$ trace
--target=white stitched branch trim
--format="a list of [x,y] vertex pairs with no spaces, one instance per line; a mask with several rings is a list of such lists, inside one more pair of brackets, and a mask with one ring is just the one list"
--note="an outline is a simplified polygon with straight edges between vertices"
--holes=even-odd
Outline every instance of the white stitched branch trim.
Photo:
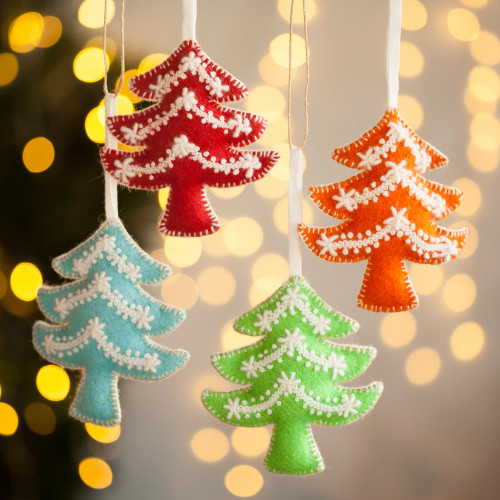
[[237,175],[243,170],[247,178],[251,178],[256,170],[260,169],[262,165],[258,157],[254,155],[252,151],[244,152],[238,159],[230,158],[229,161],[223,158],[219,163],[214,155],[208,159],[210,152],[201,153],[199,147],[188,140],[187,136],[182,135],[174,138],[173,147],[166,149],[166,158],[159,158],[158,163],[154,162],[149,163],[144,167],[138,166],[133,164],[133,158],[129,157],[123,160],[115,160],[114,164],[115,169],[111,174],[123,184],[128,185],[131,179],[136,175],[140,177],[147,174],[152,181],[155,174],[166,172],[167,168],[173,168],[175,160],[188,157],[202,165],[202,169],[210,169],[217,173],[222,172],[227,175],[231,173]]
[[125,354],[121,354],[119,346],[114,346],[112,342],[107,341],[108,338],[104,331],[106,324],[100,322],[98,317],[94,317],[88,321],[87,325],[76,333],[75,337],[71,336],[59,338],[55,338],[54,334],[45,335],[42,345],[48,354],[58,354],[59,359],[65,355],[70,356],[82,349],[89,343],[89,339],[95,340],[97,344],[97,349],[102,349],[105,357],[109,358],[120,366],[126,366],[128,370],[137,369],[156,373],[156,367],[162,363],[158,358],[158,353],[150,354],[146,353],[141,357],[140,352],[136,351],[132,357],[132,350],[127,350]]
[[125,273],[125,277],[134,283],[138,282],[142,278],[140,266],[136,266],[131,262],[127,262],[127,255],[121,255],[121,249],[116,247],[116,237],[106,234],[97,239],[94,245],[90,246],[89,250],[83,251],[83,257],[78,259],[73,259],[73,271],[80,276],[87,276],[92,265],[95,265],[99,259],[103,259],[106,253],[111,266],[116,266],[118,273]]
[[384,227],[377,225],[375,233],[367,229],[365,238],[362,233],[357,233],[357,240],[352,232],[329,236],[324,232],[319,232],[320,238],[316,242],[321,248],[320,255],[327,253],[336,258],[340,250],[346,256],[351,248],[356,255],[363,248],[367,254],[371,252],[373,248],[378,248],[381,240],[389,241],[392,236],[405,240],[412,250],[427,259],[436,258],[443,259],[446,263],[459,253],[457,241],[453,241],[444,236],[433,237],[428,235],[421,229],[415,232],[415,224],[410,222],[405,216],[406,207],[398,211],[395,207],[391,207],[392,216],[384,220]]
[[255,414],[256,418],[260,418],[262,412],[272,413],[272,407],[281,405],[280,397],[295,394],[297,402],[300,400],[304,402],[304,408],[310,408],[310,412],[321,415],[325,412],[327,418],[331,417],[334,413],[345,418],[358,413],[357,408],[361,407],[361,401],[357,399],[354,394],[348,395],[344,393],[341,397],[341,403],[334,405],[329,404],[330,402],[337,403],[339,398],[326,398],[323,403],[320,399],[311,397],[311,391],[307,394],[304,386],[299,385],[301,380],[295,378],[296,372],[291,372],[289,377],[283,370],[274,385],[276,390],[266,401],[253,405],[249,405],[244,400],[240,405],[240,398],[228,399],[228,404],[222,407],[228,410],[227,417],[229,419],[235,418],[240,421],[242,415],[249,419],[252,414]]
[[117,316],[118,314],[125,320],[129,319],[139,329],[151,330],[150,322],[154,320],[154,316],[150,314],[150,306],[144,306],[133,304],[128,305],[128,301],[123,299],[123,295],[117,290],[112,291],[109,282],[112,278],[104,272],[100,272],[95,274],[88,287],[69,294],[61,299],[55,298],[54,310],[59,314],[61,322],[75,308],[95,298],[100,294],[101,298],[108,301],[108,307],[115,307]]

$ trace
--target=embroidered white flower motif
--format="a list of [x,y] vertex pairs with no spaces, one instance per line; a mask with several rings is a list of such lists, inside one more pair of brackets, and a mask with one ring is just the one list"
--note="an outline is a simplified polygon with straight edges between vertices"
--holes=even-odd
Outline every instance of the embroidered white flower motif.
[[130,183],[130,178],[135,176],[135,172],[133,170],[133,159],[131,157],[123,159],[123,162],[119,160],[115,160],[114,165],[115,169],[112,173],[115,178],[121,183],[127,185]]
[[340,355],[338,356],[334,353],[330,353],[329,360],[331,365],[333,369],[332,379],[335,379],[338,375],[343,376],[345,375],[345,370],[347,369],[347,365],[345,362],[345,355]]
[[320,252],[321,256],[327,252],[331,255],[335,257],[337,254],[336,247],[334,242],[338,239],[338,235],[334,235],[330,237],[326,237],[326,233],[321,233],[320,237],[322,237],[315,242],[322,248]]
[[[250,153],[246,153],[242,155],[243,160],[243,167],[246,171],[245,176],[247,178],[251,178],[256,170],[260,169],[261,163],[258,157]],[[239,172],[236,170],[232,172],[236,174]]]
[[193,91],[189,91],[185,86],[182,91],[182,96],[180,96],[176,99],[175,104],[177,108],[184,108],[188,112],[192,110],[196,106],[198,102]]
[[120,130],[123,134],[124,139],[129,143],[134,145],[141,141],[146,137],[142,129],[142,125],[137,122],[133,124],[133,128],[125,127],[127,126],[122,126]]
[[459,253],[458,246],[458,242],[456,241],[451,241],[450,239],[446,238],[443,243],[446,247],[439,255],[440,258],[445,258],[445,262],[446,262],[450,261],[452,256],[457,256]]
[[233,137],[236,138],[242,133],[248,135],[252,130],[249,119],[247,118],[243,118],[243,116],[239,114],[235,114],[233,118],[229,119],[227,123],[233,130]]
[[47,334],[49,335],[45,335],[44,339],[42,340],[41,344],[44,348],[47,354],[55,354],[57,350],[56,349],[53,341],[54,335],[52,334]]
[[386,136],[393,138],[397,142],[405,140],[409,137],[409,133],[402,123],[398,122],[389,122],[388,125],[389,129]]
[[174,138],[174,142],[172,146],[172,153],[177,156],[184,157],[196,150],[196,146],[194,144],[190,143],[186,135],[182,135]]
[[346,193],[344,188],[339,188],[339,194],[332,196],[332,199],[338,201],[335,208],[339,209],[337,208],[345,207],[347,211],[351,211],[357,207],[357,202],[353,199],[353,195],[356,193],[355,189],[352,189]]
[[320,315],[316,318],[313,331],[314,335],[315,334],[325,335],[330,329],[329,325],[331,321],[330,318],[326,318],[322,315]]
[[246,373],[247,378],[255,377],[256,379],[257,375],[257,367],[255,361],[255,357],[251,356],[247,363],[247,361],[242,361],[242,365],[240,369]]
[[357,156],[361,158],[361,160],[358,165],[358,167],[365,168],[369,171],[372,167],[381,163],[379,156],[374,152],[374,148],[370,147],[365,153],[357,153]]
[[99,339],[103,337],[104,335],[104,329],[106,325],[104,323],[100,323],[100,322],[98,317],[94,317],[89,320],[87,325],[86,327],[86,331],[92,339]]
[[146,306],[136,305],[136,311],[137,315],[136,320],[137,324],[137,328],[141,329],[143,328],[147,330],[151,330],[150,322],[154,320],[154,315],[149,314],[150,310],[150,306]]
[[78,274],[80,276],[86,276],[90,268],[89,263],[86,259],[81,258],[79,259],[74,259],[72,268],[74,272]]
[[431,195],[432,200],[434,203],[434,214],[436,217],[440,217],[446,212],[447,208],[446,202],[445,199],[440,196],[436,194],[432,194],[434,195]]
[[300,310],[304,303],[304,301],[307,302],[307,295],[300,293],[300,287],[296,286],[295,288],[288,288],[283,296],[282,295],[281,301],[289,310],[289,311],[293,316],[295,313],[295,306]]
[[99,238],[96,243],[96,248],[100,248],[103,251],[109,252],[115,249],[116,247],[116,238],[113,236],[106,234]]
[[95,274],[93,279],[93,283],[96,289],[101,292],[109,289],[109,283],[107,282],[111,281],[111,277],[106,275],[107,274],[103,271]]
[[241,417],[238,410],[239,410],[239,398],[235,398],[234,400],[228,397],[228,404],[223,406],[223,408],[228,410],[227,418],[230,419],[234,416],[240,421]]
[[394,207],[391,207],[392,216],[384,220],[384,224],[391,230],[398,231],[402,228],[409,226],[410,225],[409,221],[404,215],[408,209],[404,208],[399,211]]
[[399,183],[408,178],[409,173],[410,174],[409,170],[405,168],[406,164],[406,160],[403,160],[397,164],[391,161],[386,161],[385,164],[390,170],[384,175],[382,180],[391,180],[396,183]]
[[277,381],[280,385],[285,395],[289,395],[295,391],[301,381],[300,379],[295,379],[296,373],[292,371],[289,378],[282,370],[281,377],[278,378]]
[[197,73],[199,66],[201,65],[201,61],[192,50],[189,54],[181,59],[181,64],[180,69],[185,73],[189,71],[193,75]]
[[55,302],[54,309],[55,312],[59,313],[61,319],[64,319],[68,313],[71,308],[71,306],[66,298],[60,298],[62,299],[55,298]]
[[221,80],[218,76],[217,77],[215,71],[210,74],[211,78],[207,82],[211,88],[210,92],[209,92],[211,96],[215,96],[219,98],[223,96],[223,93],[229,91],[229,86],[227,85],[222,84]]
[[343,394],[341,400],[341,401],[344,406],[343,417],[346,418],[351,414],[356,414],[359,412],[355,409],[361,406],[361,401],[356,399],[354,394],[349,395]]
[[273,316],[272,312],[268,310],[264,310],[262,314],[258,313],[257,314],[258,321],[254,323],[254,326],[258,327],[261,333],[265,331],[269,332],[273,331],[271,325],[273,320]]
[[149,89],[154,92],[154,97],[159,98],[165,93],[165,89],[168,85],[169,77],[169,75],[165,75],[165,77],[161,76],[163,75],[158,75],[156,84],[151,84],[149,85]]
[[305,339],[305,335],[301,334],[299,328],[296,328],[292,334],[287,328],[285,331],[286,337],[278,338],[278,342],[282,343],[284,347],[286,347],[288,351],[293,351],[295,345],[296,345]]
[[140,266],[137,266],[130,262],[126,264],[125,271],[125,277],[131,281],[136,282],[142,278],[142,276],[140,272]]
[[142,359],[143,363],[143,367],[145,371],[150,371],[154,373],[156,373],[156,366],[160,365],[162,363],[161,362],[158,358],[158,353],[152,353],[154,354],[145,353]]

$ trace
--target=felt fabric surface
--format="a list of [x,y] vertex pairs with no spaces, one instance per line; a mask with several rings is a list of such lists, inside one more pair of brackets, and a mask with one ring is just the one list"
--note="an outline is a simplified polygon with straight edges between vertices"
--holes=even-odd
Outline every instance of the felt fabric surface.
[[460,191],[425,179],[421,173],[447,164],[447,158],[420,138],[405,122],[397,109],[390,109],[376,126],[350,145],[334,151],[333,159],[346,166],[362,170],[360,174],[338,183],[310,188],[310,196],[325,213],[346,221],[333,227],[324,228],[299,225],[299,230],[306,244],[316,255],[330,262],[354,262],[368,260],[363,283],[358,299],[358,306],[372,311],[391,312],[412,309],[418,307],[418,298],[410,281],[405,261],[430,264],[441,264],[457,257],[464,245],[468,234],[467,228],[449,230],[438,226],[435,222],[445,217],[459,205],[462,195]]
[[212,365],[229,381],[248,386],[243,389],[225,393],[206,390],[202,396],[203,403],[212,414],[222,421],[237,426],[254,427],[274,424],[271,442],[265,461],[266,468],[271,472],[286,474],[311,474],[324,471],[324,463],[312,433],[311,425],[345,425],[357,420],[371,410],[382,393],[383,385],[378,381],[362,387],[343,387],[340,383],[352,380],[364,372],[377,354],[375,348],[332,343],[327,340],[343,337],[357,330],[359,326],[356,322],[337,313],[318,297],[303,277],[295,276],[289,279],[272,297],[237,319],[234,325],[235,330],[246,335],[260,337],[256,344],[212,356]]
[[254,142],[264,133],[268,122],[261,116],[223,106],[221,102],[241,100],[249,93],[243,84],[208,58],[194,40],[183,42],[171,56],[158,66],[131,79],[130,87],[140,98],[157,102],[152,106],[129,115],[122,115],[109,118],[108,123],[111,133],[123,144],[143,148],[135,152],[102,148],[101,155],[104,168],[123,186],[137,189],[156,190],[169,186],[170,191],[167,205],[159,227],[162,234],[176,236],[199,236],[211,234],[219,229],[219,222],[206,196],[206,186],[217,187],[237,186],[258,180],[268,172],[280,157],[275,151],[238,149]]
[[164,378],[181,368],[188,360],[189,354],[182,349],[172,350],[153,342],[150,337],[164,334],[176,328],[185,318],[184,311],[164,304],[146,293],[139,285],[159,283],[171,274],[169,268],[148,256],[132,239],[118,219],[109,219],[90,238],[69,252],[53,260],[53,267],[62,276],[75,281],[58,286],[43,286],[38,291],[38,303],[43,313],[53,324],[40,320],[34,325],[33,340],[35,348],[43,358],[62,367],[83,371],[81,381],[70,409],[70,415],[82,421],[103,426],[113,426],[120,422],[121,416],[118,389],[118,379],[156,380]]

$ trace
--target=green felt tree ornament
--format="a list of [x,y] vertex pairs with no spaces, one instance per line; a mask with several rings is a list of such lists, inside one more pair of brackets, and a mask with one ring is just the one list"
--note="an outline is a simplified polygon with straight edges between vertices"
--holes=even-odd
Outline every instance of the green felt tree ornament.
[[337,344],[326,340],[344,337],[360,328],[356,322],[334,311],[316,294],[303,277],[294,275],[271,297],[236,320],[234,328],[240,333],[261,338],[255,344],[225,353],[212,355],[212,363],[222,376],[232,382],[247,385],[243,389],[227,392],[204,391],[202,399],[208,410],[221,421],[237,426],[252,427],[274,424],[271,442],[264,464],[270,472],[299,475],[317,473],[324,470],[324,463],[312,433],[311,425],[345,425],[360,419],[373,408],[383,390],[383,384],[377,381],[362,387],[343,387],[340,383],[353,380],[364,372],[376,355],[376,348]]

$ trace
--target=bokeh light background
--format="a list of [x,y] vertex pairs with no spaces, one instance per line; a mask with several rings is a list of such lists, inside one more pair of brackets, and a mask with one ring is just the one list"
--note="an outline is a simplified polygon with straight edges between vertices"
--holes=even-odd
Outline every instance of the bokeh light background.
[[[205,387],[228,390],[231,386],[210,366],[209,353],[243,346],[250,340],[232,331],[232,319],[271,294],[287,277],[287,158],[286,100],[289,0],[212,0],[199,2],[198,40],[210,56],[249,86],[250,96],[240,106],[267,117],[270,126],[258,145],[278,149],[283,159],[266,179],[245,187],[209,190],[210,198],[223,223],[220,232],[202,239],[162,238],[155,227],[169,193],[120,192],[120,212],[128,228],[147,251],[172,267],[175,274],[153,293],[189,312],[184,325],[163,339],[166,345],[188,349],[193,359],[181,373],[160,383],[120,382],[124,422],[111,430],[75,422],[65,416],[77,377],[39,359],[30,348],[31,323],[40,316],[35,305],[36,290],[43,281],[58,282],[48,262],[90,234],[103,212],[97,145],[104,143],[104,110],[102,96],[102,0],[24,1],[0,5],[0,65],[2,221],[0,267],[0,478],[5,498],[157,498],[180,499],[207,498],[372,499],[405,498],[439,500],[495,497],[499,454],[498,339],[497,331],[499,280],[497,221],[500,132],[497,105],[500,98],[500,3],[493,0],[404,0],[400,102],[402,113],[421,136],[449,156],[449,166],[429,174],[429,178],[461,188],[466,196],[462,206],[444,222],[449,227],[468,226],[472,232],[461,258],[445,266],[410,265],[410,272],[422,304],[419,310],[388,315],[366,312],[355,306],[365,264],[330,265],[303,251],[305,276],[325,301],[363,325],[349,342],[378,347],[379,356],[358,384],[381,379],[387,388],[376,409],[364,420],[349,427],[313,429],[328,468],[319,477],[301,478],[271,476],[261,465],[270,437],[269,429],[232,428],[214,419],[202,406],[198,396]],[[310,133],[305,152],[304,186],[340,181],[354,174],[330,160],[332,148],[349,143],[378,122],[385,109],[386,0],[308,0],[311,56]],[[126,2],[127,79],[161,62],[180,42],[180,0]],[[301,25],[297,23],[294,38],[294,129],[300,138],[305,61]],[[110,0],[108,54],[112,83],[116,81],[119,55],[118,17]],[[334,221],[304,199],[304,221],[329,226]],[[119,113],[131,113],[137,101],[125,86],[118,100]]]

